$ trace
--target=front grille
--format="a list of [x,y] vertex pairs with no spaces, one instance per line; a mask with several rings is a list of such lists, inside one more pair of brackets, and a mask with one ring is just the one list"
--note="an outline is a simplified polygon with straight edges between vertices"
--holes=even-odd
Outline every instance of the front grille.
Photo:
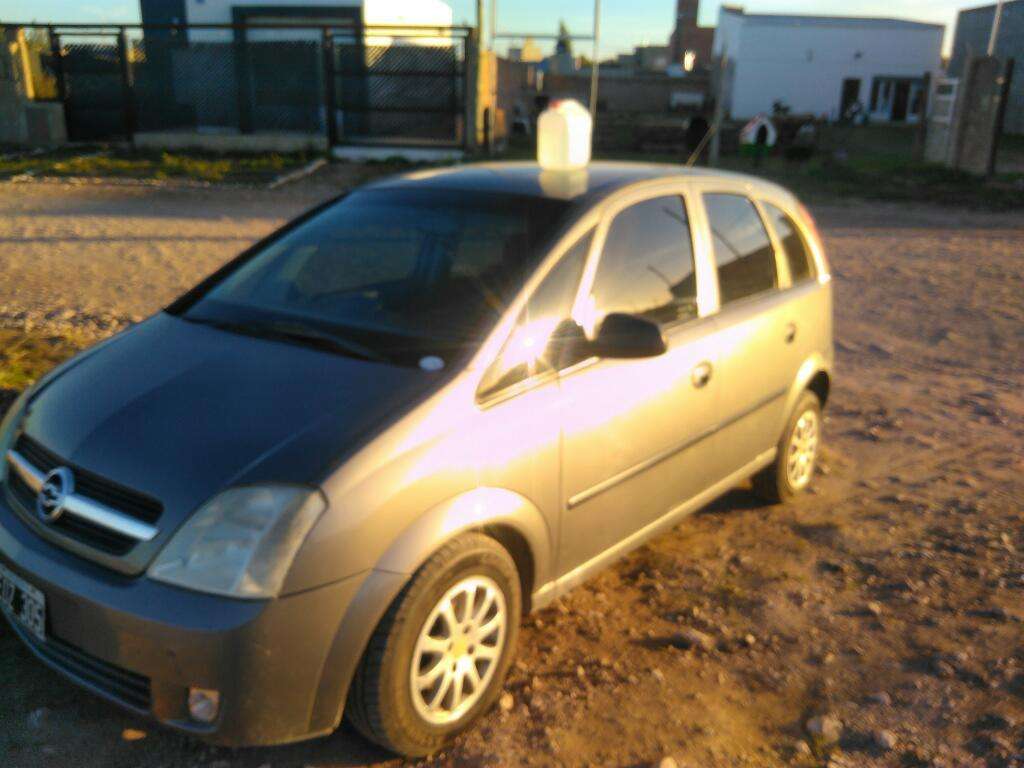
[[[39,471],[45,474],[60,466],[67,466],[73,471],[75,478],[75,488],[78,493],[146,523],[154,524],[162,513],[162,506],[158,501],[63,461],[56,455],[28,436],[22,434],[13,448]],[[108,554],[120,557],[125,555],[137,544],[136,540],[81,519],[65,514],[50,527],[68,537]],[[37,497],[16,472],[9,472],[8,483],[12,495],[28,515],[35,515]]]
[[120,668],[99,659],[77,648],[54,637],[50,637],[44,642],[24,630],[14,622],[10,622],[12,627],[25,645],[41,660],[57,670],[115,702],[141,713],[148,713],[151,705],[151,682],[149,678]]
[[66,462],[31,438],[23,434],[16,443],[15,450],[19,453],[41,472],[46,473],[60,466],[67,466],[74,472],[76,490],[84,496],[146,523],[153,524],[158,520],[163,511],[160,502],[151,498]]
[[[130,538],[83,520],[65,515],[49,525],[51,528],[71,538],[108,554],[120,557],[125,555],[138,543]],[[10,472],[8,481],[9,489],[16,502],[21,505],[26,515],[36,515],[36,496],[16,472]]]

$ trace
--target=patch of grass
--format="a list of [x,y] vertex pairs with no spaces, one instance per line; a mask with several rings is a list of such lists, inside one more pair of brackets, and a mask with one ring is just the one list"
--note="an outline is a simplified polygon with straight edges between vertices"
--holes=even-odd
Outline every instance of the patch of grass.
[[1024,176],[1006,175],[989,181],[966,173],[887,154],[856,156],[844,162],[819,157],[802,164],[790,163],[778,158],[770,158],[759,168],[755,168],[750,160],[729,157],[721,163],[724,169],[753,174],[786,186],[802,196],[814,198],[855,198],[901,202],[916,202],[993,210],[1008,210],[1024,206]]
[[149,179],[157,180],[182,179],[215,183],[231,182],[240,183],[255,183],[268,182],[285,172],[309,162],[313,155],[302,153],[221,154],[197,152],[166,152],[142,150],[119,150],[96,148],[75,148],[37,154],[16,154],[0,159],[0,179],[26,174],[38,177],[83,177]]
[[23,390],[48,371],[85,347],[87,343],[84,339],[61,336],[49,336],[33,335],[11,330],[0,330],[0,390],[18,391]]
[[[782,185],[809,199],[832,199],[855,198],[886,201],[927,203],[988,210],[1006,210],[1024,207],[1024,173],[1009,173],[990,180],[913,160],[917,130],[915,126],[825,126],[820,129],[817,156],[805,162],[789,161],[780,156],[767,157],[759,167],[752,159],[733,155],[724,156],[720,164],[721,169],[759,176]],[[686,153],[655,153],[597,150],[594,159],[683,165],[687,159]],[[1001,156],[1005,159],[1019,154],[1024,168],[1024,136],[1004,136]],[[518,140],[501,159],[530,160],[536,156],[532,142]]]

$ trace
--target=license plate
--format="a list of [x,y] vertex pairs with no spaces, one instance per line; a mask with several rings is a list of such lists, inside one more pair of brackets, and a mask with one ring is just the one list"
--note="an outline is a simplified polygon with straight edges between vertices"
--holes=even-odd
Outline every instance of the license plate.
[[25,628],[41,641],[45,641],[46,611],[45,595],[38,589],[0,565],[0,610]]

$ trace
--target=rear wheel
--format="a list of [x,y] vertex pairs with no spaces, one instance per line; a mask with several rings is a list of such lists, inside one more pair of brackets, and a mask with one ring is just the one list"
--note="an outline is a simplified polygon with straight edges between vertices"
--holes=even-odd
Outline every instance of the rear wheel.
[[774,503],[784,502],[805,491],[809,486],[816,470],[821,442],[822,426],[821,402],[813,392],[805,391],[801,396],[777,446],[777,455],[774,462],[753,478],[753,487],[756,494],[767,501]]
[[479,534],[468,534],[444,546],[422,566],[389,609],[374,634],[354,680],[347,708],[350,721],[368,738],[394,752],[411,757],[426,756],[444,747],[452,738],[469,727],[495,701],[503,685],[514,650],[521,613],[521,597],[518,574],[510,556],[496,541]]

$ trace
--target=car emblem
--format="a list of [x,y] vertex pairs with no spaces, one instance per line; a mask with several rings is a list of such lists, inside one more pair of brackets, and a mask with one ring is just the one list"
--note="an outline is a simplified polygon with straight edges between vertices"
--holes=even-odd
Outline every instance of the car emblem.
[[70,469],[62,466],[53,470],[46,476],[38,494],[36,506],[38,515],[43,521],[51,524],[56,522],[64,513],[67,498],[74,493],[74,476]]

